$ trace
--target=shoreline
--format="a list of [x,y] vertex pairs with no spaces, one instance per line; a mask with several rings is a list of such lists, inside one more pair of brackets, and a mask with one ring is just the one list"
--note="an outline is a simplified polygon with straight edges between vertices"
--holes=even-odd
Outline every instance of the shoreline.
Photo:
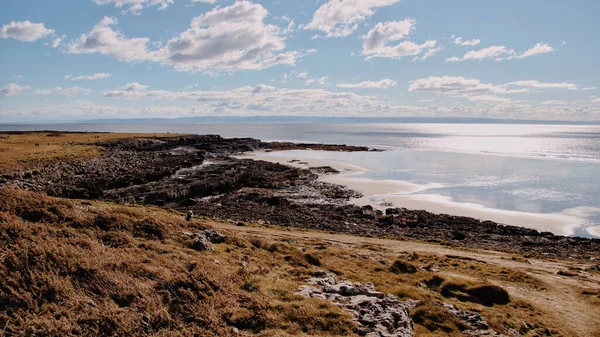
[[[42,161],[27,171],[17,169],[0,177],[0,186],[44,193],[50,196],[81,200],[95,200],[125,204],[148,205],[165,209],[187,212],[219,221],[239,223],[252,223],[350,234],[366,237],[387,237],[434,242],[471,248],[504,251],[529,257],[538,256],[584,260],[597,259],[600,240],[583,237],[567,237],[523,227],[506,225],[473,217],[433,213],[416,208],[397,207],[381,204],[376,208],[369,205],[359,206],[358,201],[370,204],[378,202],[372,195],[393,192],[405,195],[422,193],[433,186],[394,181],[374,181],[361,179],[360,173],[369,172],[361,167],[345,163],[320,160],[294,160],[278,150],[312,150],[340,152],[371,152],[370,148],[321,144],[266,143],[256,139],[244,138],[225,139],[217,135],[188,135],[177,137],[137,137],[91,143],[91,138],[69,145],[74,135],[62,135],[72,156],[66,160],[49,156],[38,158]],[[30,145],[23,150],[38,149],[33,143],[43,143],[47,136],[26,134],[16,137]],[[103,149],[90,158],[85,151],[90,143]],[[342,185],[364,190],[366,197]],[[256,155],[262,155],[271,161],[281,162],[285,165],[262,160]],[[258,148],[270,153],[251,153]]]
[[533,229],[540,231],[549,231],[556,235],[573,235],[577,229],[587,230],[583,226],[586,222],[584,215],[600,211],[599,210],[584,206],[566,209],[561,212],[543,213],[524,212],[490,208],[480,204],[455,202],[449,197],[437,194],[414,194],[428,189],[444,186],[436,183],[422,185],[400,180],[380,180],[360,178],[368,169],[341,161],[300,157],[272,156],[273,152],[256,151],[235,157],[241,159],[248,159],[261,160],[304,169],[321,166],[329,166],[341,173],[320,175],[319,181],[343,186],[349,189],[360,192],[363,196],[359,198],[350,198],[349,203],[354,205],[361,206],[369,205],[377,209],[384,210],[388,207],[403,207],[408,209],[423,210],[433,213],[472,217],[483,221],[487,220],[499,223]]

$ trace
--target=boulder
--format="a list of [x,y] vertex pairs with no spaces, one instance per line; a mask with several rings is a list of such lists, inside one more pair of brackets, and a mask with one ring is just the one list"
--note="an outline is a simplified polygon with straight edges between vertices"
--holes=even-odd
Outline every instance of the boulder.
[[220,233],[216,231],[211,229],[207,229],[202,232],[202,233],[210,243],[217,244],[224,242],[226,238],[226,236],[221,234]]
[[211,245],[206,236],[202,235],[197,235],[199,236],[196,236],[191,246],[192,249],[199,251],[205,251],[212,250],[212,249]]
[[381,227],[385,227],[390,226],[394,224],[394,216],[392,215],[387,215],[378,219],[378,226]]

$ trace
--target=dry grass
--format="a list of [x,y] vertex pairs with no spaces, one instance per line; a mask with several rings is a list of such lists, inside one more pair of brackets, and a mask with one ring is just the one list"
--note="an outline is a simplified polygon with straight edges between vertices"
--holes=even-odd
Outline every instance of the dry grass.
[[[441,302],[449,302],[464,310],[477,311],[498,331],[514,328],[525,336],[551,335],[573,336],[559,321],[525,300],[510,296],[510,300],[482,304],[481,296],[504,292],[499,283],[515,287],[537,289],[546,286],[544,282],[519,271],[489,264],[478,260],[431,254],[397,254],[379,246],[349,247],[320,240],[277,238],[267,238],[239,232],[225,232],[227,240],[206,252],[198,252],[189,248],[190,239],[181,232],[198,232],[213,223],[211,219],[198,219],[190,223],[183,221],[183,214],[149,207],[121,206],[108,203],[69,200],[0,187],[0,328],[5,327],[5,335],[87,335],[224,336],[234,334],[234,328],[239,329],[239,335],[274,336],[354,336],[356,327],[348,313],[326,301],[304,298],[293,293],[317,269],[332,271],[352,281],[373,282],[378,290],[422,301],[412,312],[417,336],[460,336],[464,325],[441,307]],[[579,295],[595,302],[597,294]],[[451,296],[444,296],[444,288],[455,291]]]
[[[102,203],[88,203],[56,198],[0,187],[0,326],[5,327],[4,336],[20,335],[182,335],[221,336],[233,334],[234,327],[248,334],[279,335],[353,335],[354,326],[349,315],[337,307],[326,302],[303,298],[293,294],[310,267],[293,267],[286,263],[286,256],[293,256],[297,249],[280,244],[276,252],[253,246],[254,240],[229,236],[226,243],[214,246],[214,251],[198,252],[188,248],[188,239],[182,231],[199,231],[206,227],[199,222],[185,223],[182,215],[152,208],[120,206]],[[300,258],[308,266],[311,260],[302,254]]]
[[[461,336],[460,330],[465,326],[450,316],[441,307],[442,302],[451,303],[462,309],[480,313],[494,329],[501,331],[511,328],[521,332],[523,336],[532,336],[545,335],[546,331],[550,331],[552,336],[573,336],[574,334],[563,326],[556,317],[549,315],[541,308],[519,299],[512,299],[506,291],[495,282],[507,282],[516,287],[536,289],[544,286],[544,282],[518,271],[497,266],[473,259],[462,259],[432,254],[395,254],[387,252],[383,248],[361,247],[369,250],[357,249],[353,251],[342,247],[331,246],[326,250],[322,250],[315,254],[321,260],[323,268],[331,270],[352,280],[374,283],[378,290],[394,294],[400,298],[421,300],[421,304],[411,313],[415,321],[416,336]],[[443,289],[456,287],[454,294],[445,297]],[[439,272],[429,271],[432,266],[441,268]],[[459,290],[465,296],[456,296]],[[530,328],[524,329],[524,323]],[[413,266],[417,271],[413,272]]]
[[115,133],[71,133],[49,132],[24,132],[22,133],[0,133],[0,173],[18,170],[28,170],[47,163],[60,161],[95,157],[101,154],[102,148],[94,144],[96,143],[117,139],[135,137],[144,137],[155,136],[159,137],[180,136],[176,134],[137,134]]

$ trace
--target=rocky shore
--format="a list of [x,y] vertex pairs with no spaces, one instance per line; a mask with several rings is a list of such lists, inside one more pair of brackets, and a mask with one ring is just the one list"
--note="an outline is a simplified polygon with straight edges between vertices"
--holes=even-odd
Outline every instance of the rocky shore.
[[214,135],[207,136],[155,137],[114,140],[99,144],[105,149],[100,157],[51,163],[25,172],[4,172],[0,177],[0,185],[8,185],[61,197],[112,201],[121,203],[144,204],[185,211],[192,210],[195,214],[238,223],[254,223],[348,233],[356,235],[390,237],[432,241],[450,245],[506,251],[524,255],[587,260],[600,260],[600,240],[557,236],[550,233],[469,218],[392,207],[382,212],[368,206],[360,207],[348,204],[349,198],[357,196],[357,192],[318,181],[319,174],[337,174],[334,169],[327,167],[303,169],[268,162],[233,158],[237,154],[257,150],[270,151],[300,149],[336,151],[374,151],[368,148],[341,145],[270,143],[251,138],[227,139]]

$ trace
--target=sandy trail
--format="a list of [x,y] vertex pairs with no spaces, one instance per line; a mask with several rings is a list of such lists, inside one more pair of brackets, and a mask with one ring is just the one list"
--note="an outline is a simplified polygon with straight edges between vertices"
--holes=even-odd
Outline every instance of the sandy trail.
[[308,241],[321,240],[333,244],[360,249],[361,245],[367,244],[380,246],[393,253],[408,252],[443,255],[453,255],[485,261],[486,263],[521,271],[544,282],[545,289],[536,289],[532,287],[525,287],[499,280],[488,280],[506,288],[512,296],[523,299],[545,310],[547,314],[564,323],[567,328],[582,337],[600,336],[600,306],[596,305],[582,297],[581,293],[583,289],[600,289],[600,275],[594,274],[584,274],[572,277],[559,275],[555,273],[573,266],[586,266],[569,261],[534,259],[530,259],[526,262],[512,260],[513,255],[503,252],[480,250],[467,250],[455,249],[435,244],[412,241],[404,241],[388,239],[362,237],[343,234],[335,234],[312,231],[289,230],[250,226],[238,226],[222,223],[209,223],[217,229],[254,235],[270,240],[295,239],[301,241]]

